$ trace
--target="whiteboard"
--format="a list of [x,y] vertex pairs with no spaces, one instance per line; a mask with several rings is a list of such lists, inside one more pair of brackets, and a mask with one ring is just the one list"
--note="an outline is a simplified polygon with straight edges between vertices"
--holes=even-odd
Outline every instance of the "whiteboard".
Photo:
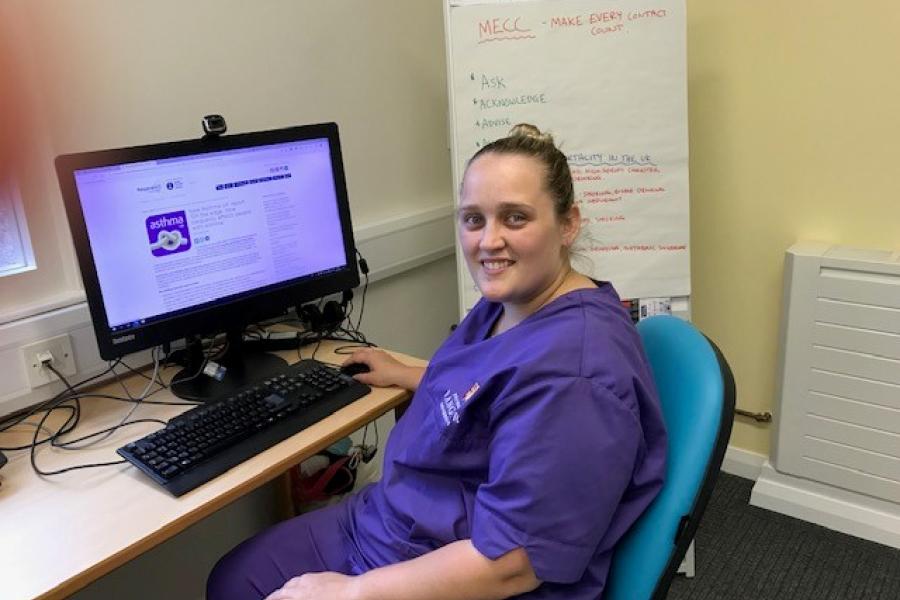
[[[637,1],[633,0],[446,0],[445,5],[453,176],[457,193],[467,160],[483,145],[506,134],[512,125],[527,121],[552,134],[569,160],[582,219],[582,237],[575,250],[586,258],[575,265],[590,276],[612,282],[623,298],[672,297],[690,295],[688,152],[686,62],[686,20],[684,0]],[[463,313],[480,297],[460,256],[460,300]]]

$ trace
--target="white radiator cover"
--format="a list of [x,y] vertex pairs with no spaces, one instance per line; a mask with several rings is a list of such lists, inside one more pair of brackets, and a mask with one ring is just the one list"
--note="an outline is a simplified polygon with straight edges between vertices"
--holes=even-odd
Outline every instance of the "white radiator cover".
[[[814,242],[798,242],[787,251],[778,384],[770,473],[782,486],[793,478],[814,484],[817,499],[834,487],[841,504],[851,501],[881,513],[869,524],[881,529],[895,527],[900,537],[900,252],[855,249]],[[754,489],[754,504],[766,506],[766,469]],[[847,513],[835,505],[835,514]],[[898,544],[880,538],[883,543]]]

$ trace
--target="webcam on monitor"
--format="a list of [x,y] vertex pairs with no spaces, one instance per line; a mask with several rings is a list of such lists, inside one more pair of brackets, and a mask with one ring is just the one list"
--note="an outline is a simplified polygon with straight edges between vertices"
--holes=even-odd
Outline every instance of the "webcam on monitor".
[[227,131],[227,125],[223,115],[212,114],[211,115],[207,115],[202,118],[202,127],[206,137],[217,137],[223,134]]

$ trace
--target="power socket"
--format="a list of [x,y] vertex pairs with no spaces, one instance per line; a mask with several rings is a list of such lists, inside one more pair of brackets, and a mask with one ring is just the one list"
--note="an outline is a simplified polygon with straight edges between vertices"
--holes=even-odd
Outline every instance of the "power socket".
[[53,367],[64,376],[75,375],[77,371],[70,337],[67,333],[56,337],[29,344],[21,348],[21,354],[26,368],[29,384],[32,389],[49,384],[58,380],[55,374],[41,363],[41,356],[48,352],[53,356]]

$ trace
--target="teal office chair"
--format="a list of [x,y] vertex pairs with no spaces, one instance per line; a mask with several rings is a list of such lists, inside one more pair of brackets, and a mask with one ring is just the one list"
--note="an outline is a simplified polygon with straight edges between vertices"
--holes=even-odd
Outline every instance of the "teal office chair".
[[718,348],[691,324],[673,316],[654,316],[641,321],[637,327],[645,348],[659,393],[668,435],[668,458],[665,483],[660,493],[616,547],[603,600],[660,600],[664,598],[692,540],[717,478],[731,432],[735,400],[735,384],[730,368]]

